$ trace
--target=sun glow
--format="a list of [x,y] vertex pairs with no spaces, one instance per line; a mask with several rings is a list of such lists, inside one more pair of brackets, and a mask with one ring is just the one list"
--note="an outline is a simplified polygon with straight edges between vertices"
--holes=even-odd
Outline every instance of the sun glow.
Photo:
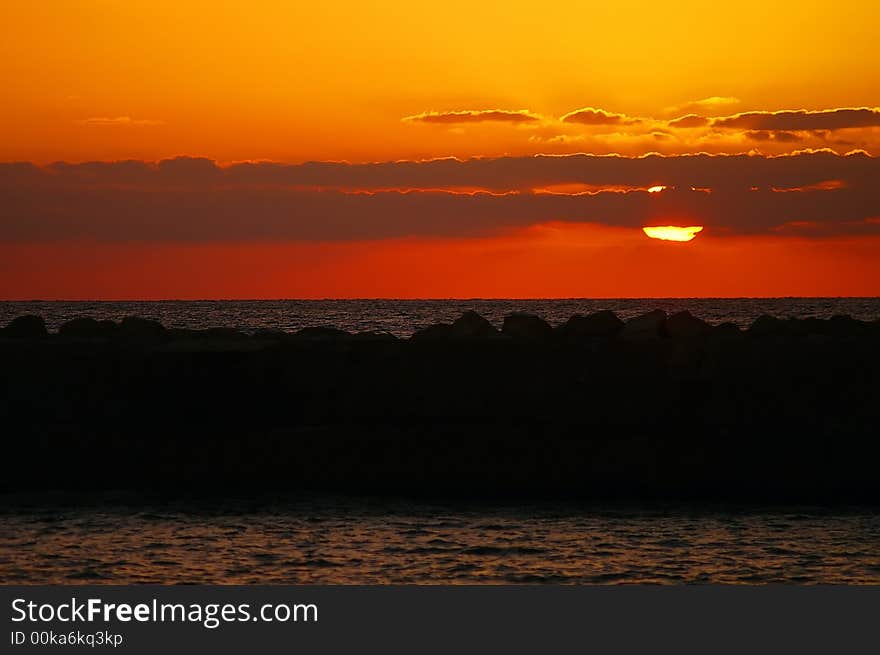
[[644,232],[649,238],[680,242],[688,242],[695,238],[696,234],[703,230],[703,226],[691,226],[687,227],[669,226],[655,226],[651,227],[642,227]]

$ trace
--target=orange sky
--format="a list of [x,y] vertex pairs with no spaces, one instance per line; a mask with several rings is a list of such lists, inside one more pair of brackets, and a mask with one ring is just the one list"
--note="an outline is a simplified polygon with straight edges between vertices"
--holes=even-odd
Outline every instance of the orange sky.
[[[130,299],[277,298],[440,297],[731,297],[840,296],[842,279],[850,296],[877,296],[879,238],[816,240],[700,237],[691,244],[665,244],[619,229],[546,225],[498,238],[480,239],[387,240],[382,242],[249,244],[30,244],[0,245],[0,297],[22,299]],[[40,262],[24,280],[15,273],[31,267],[33,262]]]
[[[574,153],[621,154],[752,153],[756,171],[765,157],[824,147],[841,155],[856,150],[880,156],[880,14],[873,0],[712,3],[477,3],[449,1],[435,7],[402,2],[337,3],[60,0],[54,3],[5,3],[0,15],[7,28],[0,43],[0,162],[156,161],[180,155],[206,157],[223,165],[244,160],[365,162]],[[0,298],[190,297],[880,295],[880,205],[873,162],[867,163],[835,190],[811,190],[803,203],[770,195],[759,203],[743,189],[716,190],[709,204],[671,194],[639,223],[640,198],[633,195],[614,217],[599,198],[561,207],[524,198],[507,208],[493,205],[491,222],[433,195],[418,199],[433,222],[425,228],[407,198],[379,197],[373,206],[325,194],[323,178],[270,214],[279,197],[262,177],[242,191],[262,216],[250,233],[229,226],[256,222],[245,203],[219,227],[209,208],[216,187],[194,176],[180,176],[178,189],[102,177],[56,182],[55,168],[31,188],[8,166],[0,176]],[[662,219],[709,226],[689,244],[651,242],[639,228]],[[785,178],[794,186],[838,182],[839,178],[813,179],[793,164]],[[450,178],[424,174],[415,188],[452,189]],[[462,166],[457,186],[483,190],[487,185]],[[339,202],[351,213],[331,230],[323,227]],[[93,207],[113,207],[114,215],[96,224]],[[645,181],[623,178],[615,184],[636,188]],[[660,172],[671,176],[679,160],[671,159]],[[357,186],[347,171],[334,183]],[[286,220],[298,221],[296,230],[276,229]],[[599,169],[577,181],[589,187]],[[682,215],[696,207],[706,215]]]

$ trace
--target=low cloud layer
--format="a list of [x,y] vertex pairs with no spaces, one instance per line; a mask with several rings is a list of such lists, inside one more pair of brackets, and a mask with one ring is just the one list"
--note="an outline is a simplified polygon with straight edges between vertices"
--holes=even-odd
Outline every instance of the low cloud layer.
[[585,125],[633,125],[642,122],[642,119],[631,117],[624,114],[616,113],[590,107],[586,107],[574,111],[564,115],[559,120],[566,123],[575,123]]
[[689,128],[704,127],[710,124],[710,119],[696,114],[687,114],[678,118],[668,121],[667,126],[674,128]]
[[766,154],[781,154],[803,149],[831,148],[840,153],[862,148],[873,153],[880,152],[880,107],[833,108],[820,110],[790,109],[775,111],[751,111],[732,114],[721,113],[739,102],[738,98],[715,96],[667,108],[660,116],[637,116],[590,106],[577,109],[557,117],[524,110],[467,110],[444,112],[432,112],[406,117],[403,121],[451,125],[490,123],[514,126],[527,125],[530,129],[527,137],[511,134],[510,138],[526,138],[548,152],[570,152],[574,149],[599,153],[610,152],[637,154],[656,150],[668,154],[703,152],[721,153],[744,152],[755,149]]
[[162,120],[144,119],[135,119],[129,116],[119,116],[117,117],[93,117],[75,120],[75,123],[79,125],[98,127],[124,127],[153,126],[165,124]]
[[700,113],[704,112],[715,113],[719,111],[723,111],[740,103],[741,99],[731,96],[713,96],[686,102],[666,109],[666,114],[679,115],[690,113]]
[[816,111],[800,110],[787,110],[771,112],[763,111],[747,112],[730,116],[714,118],[710,121],[713,127],[727,129],[736,129],[782,131],[834,130],[855,128],[880,127],[880,108],[840,108]]
[[401,120],[405,122],[415,122],[439,124],[453,124],[490,122],[523,123],[538,122],[541,117],[526,110],[513,110],[491,109],[489,110],[470,110],[439,112],[432,111],[405,117]]
[[[485,235],[553,220],[635,228],[652,224],[706,225],[706,234],[803,234],[807,236],[880,233],[880,160],[859,152],[843,157],[827,150],[775,157],[759,156],[544,156],[358,164],[315,162],[294,165],[271,162],[250,162],[221,166],[208,159],[180,158],[151,163],[139,161],[57,164],[41,167],[26,163],[0,165],[0,240],[8,242],[76,240],[194,242],[300,240],[356,240],[414,236],[424,237]],[[547,193],[541,190],[581,184],[592,192]],[[648,186],[666,185],[662,193],[647,193]]]

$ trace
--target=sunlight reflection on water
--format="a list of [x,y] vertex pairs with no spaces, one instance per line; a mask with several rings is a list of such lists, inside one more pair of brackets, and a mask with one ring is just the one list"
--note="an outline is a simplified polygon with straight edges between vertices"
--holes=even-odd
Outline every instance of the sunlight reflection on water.
[[685,508],[598,510],[590,507],[538,505],[516,506],[432,505],[398,502],[321,499],[305,501],[239,502],[74,507],[62,505],[38,507],[9,502],[0,517],[0,580],[5,583],[348,583],[453,583],[567,583],[588,584],[649,583],[789,583],[880,584],[880,515],[869,509],[830,513],[802,508],[756,512],[696,511]]

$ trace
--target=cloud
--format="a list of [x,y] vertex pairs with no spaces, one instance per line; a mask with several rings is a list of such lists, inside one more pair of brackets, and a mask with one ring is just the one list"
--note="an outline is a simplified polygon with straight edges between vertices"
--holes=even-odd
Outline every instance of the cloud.
[[436,124],[452,124],[494,122],[519,123],[533,123],[541,120],[540,116],[527,110],[513,110],[489,109],[487,110],[467,110],[440,112],[431,111],[402,118],[403,122],[416,122]]
[[161,120],[141,119],[133,119],[128,116],[120,116],[115,118],[105,117],[94,117],[76,120],[76,124],[88,126],[97,126],[101,127],[106,126],[120,126],[124,127],[129,126],[152,126],[165,124]]
[[[697,109],[665,117],[661,114],[635,116],[590,106],[583,107],[554,118],[525,110],[504,110],[498,109],[439,112],[432,111],[404,118],[405,122],[418,122],[445,125],[449,132],[463,132],[469,123],[472,131],[478,129],[476,124],[503,124],[526,127],[527,134],[517,131],[507,134],[507,139],[515,139],[504,149],[519,153],[529,152],[528,143],[546,153],[561,154],[587,151],[599,154],[608,153],[635,155],[656,151],[666,154],[748,152],[756,148],[763,154],[783,154],[806,148],[831,148],[842,154],[857,149],[880,152],[880,108],[838,108],[815,110],[754,111],[725,115],[715,111],[740,101],[734,97],[713,96],[667,109]],[[457,152],[475,154],[465,147]]]
[[732,96],[712,96],[705,98],[688,102],[666,108],[665,113],[676,115],[692,113],[713,112],[717,111],[724,107],[728,107],[741,103],[740,99]]
[[776,131],[806,131],[880,127],[880,108],[863,108],[841,108],[821,110],[801,110],[761,111],[746,112],[730,116],[712,118],[711,124],[713,128]]
[[672,128],[689,128],[704,127],[708,125],[710,121],[708,118],[694,114],[687,114],[678,118],[668,121],[668,126]]
[[798,133],[787,131],[772,131],[760,130],[758,131],[749,131],[745,132],[745,136],[752,140],[765,142],[768,141],[773,141],[785,143],[797,143],[802,141],[803,137]]
[[805,148],[832,148],[842,153],[858,148],[876,151],[880,145],[880,108],[838,108],[818,110],[753,111],[730,115],[719,115],[713,111],[737,102],[737,98],[714,96],[666,110],[698,109],[701,113],[682,113],[672,118],[628,115],[591,107],[579,109],[562,116],[557,123],[553,134],[536,134],[530,137],[533,142],[545,144],[547,151],[562,153],[576,148],[598,153],[604,152],[634,154],[657,149],[667,154],[706,152],[718,153],[745,152],[757,146],[767,154],[782,154]]
[[579,154],[519,156],[465,159],[445,158],[417,161],[396,161],[371,163],[315,162],[292,164],[268,161],[238,162],[223,167],[208,158],[180,157],[153,162],[134,160],[112,162],[56,163],[41,167],[26,163],[0,164],[0,190],[11,187],[39,189],[120,187],[151,191],[171,188],[185,190],[229,188],[276,188],[288,190],[363,192],[390,190],[446,189],[477,189],[495,193],[528,190],[561,184],[585,184],[601,187],[643,187],[661,184],[672,186],[747,189],[755,186],[794,187],[816,184],[832,178],[846,181],[851,186],[875,185],[880,169],[880,159],[859,151],[844,157],[826,149],[783,156],[722,155],[628,156]]
[[624,114],[611,112],[591,107],[585,107],[568,113],[562,116],[559,120],[564,123],[574,123],[593,126],[596,125],[634,125],[642,122],[642,119],[638,118],[630,117]]
[[[58,164],[42,167],[26,163],[0,165],[0,242],[95,240],[104,242],[343,241],[409,237],[485,236],[520,227],[556,221],[637,228],[652,224],[705,225],[709,234],[791,234],[792,226],[810,225],[810,234],[880,233],[880,223],[871,221],[880,215],[880,159],[859,152],[844,157],[823,149],[782,156],[719,156],[701,155],[628,157],[584,155],[511,157],[352,164],[333,162],[304,163],[244,162],[222,167],[204,158],[177,158],[156,163],[137,161]],[[589,194],[543,193],[538,189],[581,184],[599,190]],[[660,184],[667,190],[650,194],[643,189]]]

